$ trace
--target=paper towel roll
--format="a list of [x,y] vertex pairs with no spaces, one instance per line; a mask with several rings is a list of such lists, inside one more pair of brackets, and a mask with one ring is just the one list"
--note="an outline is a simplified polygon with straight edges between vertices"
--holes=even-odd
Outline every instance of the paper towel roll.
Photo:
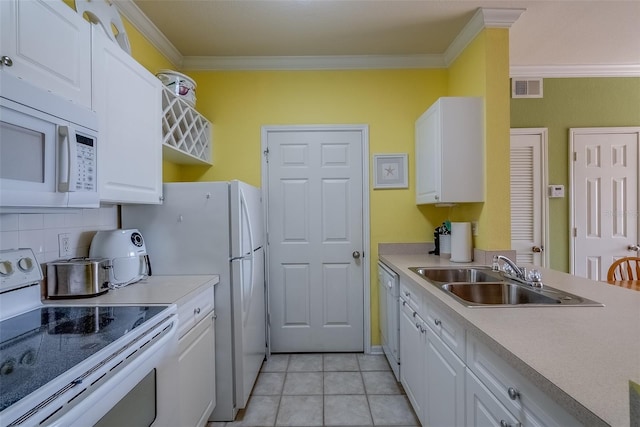
[[472,251],[472,243],[471,222],[451,222],[451,256],[450,260],[454,262],[471,262],[473,258]]

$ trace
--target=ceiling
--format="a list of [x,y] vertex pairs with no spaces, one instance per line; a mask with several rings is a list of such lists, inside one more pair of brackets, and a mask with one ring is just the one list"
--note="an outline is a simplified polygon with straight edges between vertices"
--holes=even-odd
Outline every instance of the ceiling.
[[377,55],[442,55],[474,15],[478,8],[518,8],[527,9],[510,28],[510,62],[512,67],[586,66],[591,67],[611,66],[640,71],[640,1],[593,0],[571,1],[511,0],[485,1],[431,0],[204,0],[134,0],[135,4],[164,35],[183,57],[235,57]]

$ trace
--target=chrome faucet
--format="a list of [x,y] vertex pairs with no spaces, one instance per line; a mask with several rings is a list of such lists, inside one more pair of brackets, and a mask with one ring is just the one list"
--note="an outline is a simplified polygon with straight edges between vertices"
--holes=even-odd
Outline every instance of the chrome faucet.
[[511,276],[528,285],[534,287],[543,287],[541,273],[537,270],[531,270],[528,275],[525,267],[518,267],[516,263],[509,258],[503,255],[496,255],[493,257],[492,270],[495,271],[500,271],[499,262],[501,259],[507,265],[503,269],[504,273],[509,276]]

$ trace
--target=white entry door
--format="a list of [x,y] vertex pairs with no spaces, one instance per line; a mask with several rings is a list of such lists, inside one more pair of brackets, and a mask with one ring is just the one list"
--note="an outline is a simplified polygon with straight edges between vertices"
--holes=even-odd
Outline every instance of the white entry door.
[[511,147],[510,154],[511,228],[511,249],[516,251],[517,262],[536,265],[543,267],[547,266],[546,243],[548,213],[545,194],[546,184],[547,129],[511,129],[510,142]]
[[263,133],[263,146],[266,140],[267,163],[266,168],[268,243],[269,247],[268,274],[271,352],[364,351],[364,271],[367,264],[363,260],[363,152],[366,140],[366,128],[294,128],[267,128]]
[[570,129],[570,146],[573,157],[571,174],[573,191],[571,210],[572,227],[571,250],[571,273],[596,280],[606,280],[607,270],[615,259],[626,256],[635,256],[638,242],[638,177],[640,134],[640,128],[582,128]]

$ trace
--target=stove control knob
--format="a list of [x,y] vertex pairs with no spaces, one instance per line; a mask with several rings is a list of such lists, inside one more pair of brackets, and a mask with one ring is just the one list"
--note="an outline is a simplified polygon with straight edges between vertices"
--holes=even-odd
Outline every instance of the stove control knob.
[[34,267],[34,263],[32,259],[27,257],[23,258],[21,258],[18,262],[18,266],[21,271],[27,272],[31,271]]
[[4,277],[7,276],[11,275],[13,272],[13,266],[11,262],[9,261],[0,261],[0,276]]
[[14,370],[15,366],[15,359],[12,358],[7,360],[0,365],[0,375],[7,375],[11,374]]

